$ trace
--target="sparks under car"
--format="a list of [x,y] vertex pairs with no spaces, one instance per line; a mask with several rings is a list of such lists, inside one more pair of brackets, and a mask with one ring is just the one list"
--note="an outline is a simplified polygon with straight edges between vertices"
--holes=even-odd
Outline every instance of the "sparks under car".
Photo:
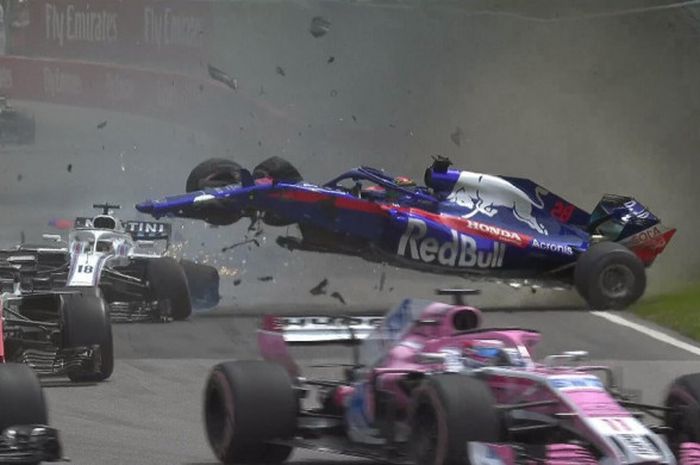
[[274,157],[262,162],[251,173],[228,159],[210,159],[194,168],[186,182],[187,193],[141,203],[136,208],[155,217],[172,216],[200,219],[215,225],[231,224],[244,217],[261,220],[275,226],[298,224],[302,237],[278,237],[278,243],[287,248],[359,256],[369,260],[435,273],[477,276],[559,285],[573,285],[590,306],[598,309],[626,307],[641,297],[646,287],[646,269],[665,248],[676,230],[662,225],[658,218],[631,196],[604,195],[591,214],[528,179],[492,175],[451,169],[449,160],[440,157],[426,170],[423,187],[408,178],[392,176],[377,169],[362,167],[348,171],[322,185],[305,183],[296,169],[285,160]]

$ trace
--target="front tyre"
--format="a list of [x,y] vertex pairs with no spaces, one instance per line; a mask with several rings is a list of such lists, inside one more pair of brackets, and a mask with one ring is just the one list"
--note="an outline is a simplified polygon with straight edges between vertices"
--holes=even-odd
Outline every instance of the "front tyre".
[[[222,187],[241,183],[241,166],[232,160],[217,158],[213,158],[204,161],[197,165],[190,173],[186,181],[186,193],[203,190],[209,188]],[[223,226],[232,224],[238,221],[242,216],[240,212],[230,211],[223,200],[207,201],[207,205],[198,210],[197,214],[192,216],[203,220],[212,225]]]
[[146,276],[152,299],[159,301],[169,301],[171,315],[174,320],[182,320],[186,319],[191,315],[192,307],[187,279],[182,266],[175,259],[168,257],[162,257],[147,260],[146,265]]
[[409,413],[410,417],[411,435],[409,441],[414,462],[423,465],[469,465],[468,451],[467,442],[499,442],[504,438],[501,419],[496,407],[496,403],[488,386],[478,379],[455,374],[438,374],[426,378],[413,393]]
[[682,375],[671,383],[666,397],[665,404],[670,410],[665,413],[665,422],[669,430],[667,437],[670,446],[674,453],[678,451],[682,443],[689,442],[700,442],[700,373]]
[[[252,174],[255,179],[269,178],[275,183],[280,182],[294,184],[302,182],[303,178],[300,173],[290,162],[283,158],[274,156],[263,161],[255,167]],[[265,224],[272,226],[287,226],[295,222],[286,219],[282,216],[268,211],[263,213],[262,220]]]
[[25,364],[3,363],[0,367],[0,414],[0,431],[12,426],[27,425],[48,425],[47,409],[40,382],[31,368]]
[[67,373],[70,380],[76,382],[100,382],[110,377],[114,369],[114,355],[111,323],[107,305],[98,288],[87,288],[79,293],[62,295],[61,300],[63,332],[62,336],[64,349],[98,346],[100,358],[98,370],[79,368],[70,369]]
[[287,459],[292,451],[292,447],[269,442],[292,437],[296,429],[298,400],[289,374],[279,365],[263,361],[232,361],[216,365],[210,374],[205,387],[204,411],[205,431],[213,451],[219,460],[226,464],[248,463],[271,464],[281,463]]
[[646,286],[646,276],[644,264],[635,254],[623,245],[613,242],[602,242],[593,245],[578,258],[574,273],[574,282],[577,290],[592,309],[602,310],[611,309],[624,309],[639,299],[644,293]]

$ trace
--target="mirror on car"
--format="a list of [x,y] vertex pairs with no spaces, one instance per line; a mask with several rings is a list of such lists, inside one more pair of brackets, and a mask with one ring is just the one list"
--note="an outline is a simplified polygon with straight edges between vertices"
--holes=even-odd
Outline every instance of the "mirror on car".
[[61,235],[57,234],[42,234],[42,238],[48,241],[56,242],[60,242],[63,240],[62,239]]
[[17,255],[15,256],[11,256],[6,258],[7,262],[14,265],[18,265],[34,263],[36,260],[36,255]]

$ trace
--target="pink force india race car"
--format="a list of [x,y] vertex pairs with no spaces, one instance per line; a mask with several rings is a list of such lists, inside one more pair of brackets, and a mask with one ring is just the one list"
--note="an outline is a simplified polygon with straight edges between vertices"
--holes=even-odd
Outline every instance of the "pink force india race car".
[[617,385],[610,367],[585,364],[586,352],[566,352],[535,361],[532,350],[541,338],[537,331],[518,328],[485,328],[479,310],[465,305],[406,300],[382,319],[356,349],[354,363],[340,380],[304,378],[289,353],[282,328],[284,320],[266,316],[258,340],[264,361],[232,361],[215,365],[206,382],[204,412],[206,432],[213,451],[222,463],[280,463],[297,447],[349,455],[389,463],[499,465],[532,464],[560,465],[599,464],[700,464],[700,374],[683,375],[671,384],[664,404],[655,406],[632,401]]

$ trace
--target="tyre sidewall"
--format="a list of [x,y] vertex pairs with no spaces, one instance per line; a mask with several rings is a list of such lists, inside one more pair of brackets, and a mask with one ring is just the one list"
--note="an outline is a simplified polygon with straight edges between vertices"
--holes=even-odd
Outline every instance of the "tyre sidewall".
[[0,368],[0,413],[0,432],[9,426],[37,424],[44,425],[48,424],[48,414],[44,395],[39,381],[36,375],[30,367],[22,364],[8,363],[1,363]]
[[[264,462],[279,462],[285,459],[292,450],[287,446],[268,444],[268,441],[291,437],[296,429],[298,402],[293,389],[290,375],[280,366],[272,363],[260,361],[237,361],[223,363],[214,367],[207,381],[205,392],[204,412],[207,437],[212,449],[220,460],[225,463]],[[224,418],[219,418],[219,413],[214,407],[222,405],[224,410]],[[215,394],[219,397],[214,399],[211,394]],[[219,429],[223,423],[223,432]]]
[[168,300],[170,304],[171,316],[176,320],[183,320],[188,318],[191,314],[192,308],[191,299],[186,276],[182,267],[175,259],[168,257],[159,257],[146,260],[146,279],[148,283],[150,296],[153,300],[162,301]]

